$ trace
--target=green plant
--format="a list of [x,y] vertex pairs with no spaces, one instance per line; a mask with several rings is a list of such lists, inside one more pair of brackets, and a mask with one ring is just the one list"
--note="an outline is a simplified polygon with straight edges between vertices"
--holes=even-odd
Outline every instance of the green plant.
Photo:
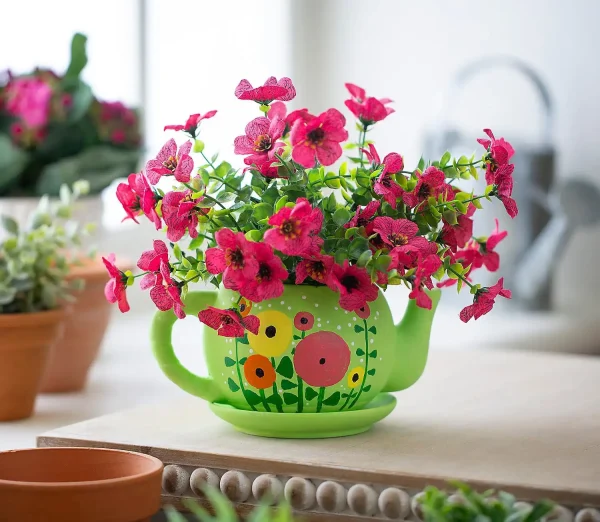
[[83,236],[89,235],[93,230],[93,225],[82,226],[77,222],[69,221],[74,204],[80,196],[87,194],[89,189],[87,182],[80,181],[75,183],[71,189],[66,185],[61,186],[59,202],[51,203],[48,196],[43,196],[26,226],[22,228],[12,216],[1,215],[1,224],[8,236],[0,241],[0,313],[29,313],[53,309],[60,306],[61,302],[73,300],[72,291],[81,287],[82,282],[78,280],[67,281],[69,267]]
[[542,520],[554,507],[550,501],[539,501],[529,509],[519,507],[514,496],[506,492],[489,490],[481,494],[477,493],[464,483],[452,482],[458,491],[453,496],[444,491],[433,487],[426,488],[423,495],[419,500],[423,513],[423,521],[428,522],[536,522]]

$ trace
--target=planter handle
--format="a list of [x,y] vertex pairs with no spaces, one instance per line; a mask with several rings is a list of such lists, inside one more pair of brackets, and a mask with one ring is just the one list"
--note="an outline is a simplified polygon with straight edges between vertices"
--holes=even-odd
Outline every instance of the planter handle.
[[[162,371],[175,384],[188,393],[200,397],[209,402],[215,402],[224,397],[213,379],[196,375],[185,368],[175,354],[172,342],[172,328],[177,318],[172,310],[165,312],[157,312],[154,317],[151,329],[151,341],[154,355],[157,360]],[[185,300],[185,307],[186,313],[196,315],[208,306],[213,305],[217,298],[217,293],[213,291],[199,291],[189,293]]]

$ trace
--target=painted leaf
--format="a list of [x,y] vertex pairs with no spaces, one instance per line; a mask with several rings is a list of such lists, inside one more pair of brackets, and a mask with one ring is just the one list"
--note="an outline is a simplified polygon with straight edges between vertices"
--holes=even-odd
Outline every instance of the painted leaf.
[[318,394],[313,388],[307,387],[305,393],[305,397],[307,401],[310,401],[314,399]]
[[293,336],[294,341],[295,340],[300,340],[301,338],[301,337],[295,334]]
[[243,344],[248,345],[249,343],[248,338],[246,333],[243,337],[237,338],[238,342],[241,344]]
[[282,389],[287,390],[293,389],[297,387],[297,384],[289,380],[283,379],[281,383],[281,385]]
[[247,359],[247,357],[243,357],[243,358],[239,360],[239,364],[242,365],[244,365]]
[[372,333],[372,334],[376,334],[377,332],[376,325],[375,327],[374,325],[370,327],[368,331]]
[[290,405],[298,403],[298,399],[297,395],[290,393],[284,393],[283,396],[283,401],[284,401],[286,405]]
[[336,391],[322,402],[324,403],[322,404],[330,406],[334,406],[338,404],[340,400],[340,392]]
[[235,360],[229,357],[225,357],[224,359],[226,367],[230,367],[235,365]]
[[369,376],[374,376],[376,372],[376,369],[374,368],[372,369],[367,372]]
[[355,325],[354,327],[354,331],[357,333],[363,332],[364,330],[364,328],[358,325]]
[[231,391],[233,392],[237,392],[240,388],[238,384],[231,378],[229,378],[228,381],[228,385]]
[[378,354],[377,350],[373,350],[369,353],[369,357],[373,358],[377,357],[377,352]]
[[284,356],[277,367],[276,371],[281,375],[289,380],[294,374],[294,370],[293,365],[291,360],[288,356]]
[[371,388],[371,385],[368,385],[363,388],[363,392],[369,392]]
[[273,394],[266,399],[268,403],[271,403],[275,405],[280,406],[282,403],[283,402],[281,398],[278,394]]
[[344,394],[341,394],[342,399],[343,398],[347,398],[349,395],[346,393],[342,393]]
[[358,356],[362,356],[366,353],[365,352],[362,348],[358,348],[356,351],[356,355]]
[[245,390],[244,393],[245,398],[249,405],[255,405],[262,401],[261,400],[260,396],[256,393],[250,390]]

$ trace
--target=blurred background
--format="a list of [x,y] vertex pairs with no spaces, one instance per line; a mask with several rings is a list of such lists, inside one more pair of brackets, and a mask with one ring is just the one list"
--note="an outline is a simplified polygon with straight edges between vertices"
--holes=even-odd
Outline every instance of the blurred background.
[[[61,72],[68,66],[70,38],[76,31],[86,35],[89,61],[82,75],[98,97],[139,108],[142,142],[140,168],[166,141],[163,125],[183,122],[190,113],[218,109],[219,114],[204,125],[203,138],[209,153],[219,152],[235,165],[242,164],[233,154],[233,141],[256,111],[252,104],[240,103],[232,94],[241,77],[259,85],[269,76],[290,76],[299,94],[291,103],[294,108],[309,107],[314,113],[334,106],[350,116],[342,101],[347,97],[344,82],[358,83],[372,96],[393,98],[396,113],[372,131],[380,152],[401,152],[409,169],[415,167],[421,155],[434,159],[448,149],[457,154],[481,152],[475,140],[486,126],[515,145],[515,193],[521,212],[514,223],[495,204],[478,217],[475,234],[490,234],[497,214],[510,238],[498,248],[502,258],[501,270],[516,296],[496,313],[465,327],[456,316],[469,297],[446,290],[433,344],[509,344],[517,347],[598,353],[600,336],[596,296],[600,294],[597,255],[600,250],[598,175],[600,123],[600,64],[598,60],[600,3],[587,0],[507,0],[500,5],[472,0],[414,2],[390,0],[270,0],[212,2],[207,0],[106,0],[100,4],[71,0],[3,2],[0,38],[0,68],[19,74],[41,65]],[[121,223],[123,212],[113,193],[118,179],[102,193],[102,225],[98,238],[100,249],[135,261],[156,234],[149,223]],[[403,289],[392,289],[389,294],[396,318],[401,315],[407,298]],[[134,313],[149,314],[154,307],[147,296],[132,295]],[[538,277],[525,280],[519,275],[522,265],[539,269]]]

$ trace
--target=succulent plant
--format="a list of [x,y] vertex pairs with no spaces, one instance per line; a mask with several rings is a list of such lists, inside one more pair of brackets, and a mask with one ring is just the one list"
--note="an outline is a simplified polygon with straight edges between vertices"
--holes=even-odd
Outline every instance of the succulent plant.
[[72,291],[81,287],[82,282],[77,280],[68,281],[67,277],[74,255],[83,237],[93,232],[93,224],[83,226],[76,222],[69,220],[72,214],[73,206],[79,197],[88,193],[89,187],[87,182],[77,181],[71,187],[63,185],[60,190],[60,202],[51,202],[48,196],[43,196],[25,227],[21,227],[13,217],[5,215],[0,216],[2,226],[7,233],[7,237],[0,241],[0,313],[28,313],[54,309],[64,302],[73,300]]

